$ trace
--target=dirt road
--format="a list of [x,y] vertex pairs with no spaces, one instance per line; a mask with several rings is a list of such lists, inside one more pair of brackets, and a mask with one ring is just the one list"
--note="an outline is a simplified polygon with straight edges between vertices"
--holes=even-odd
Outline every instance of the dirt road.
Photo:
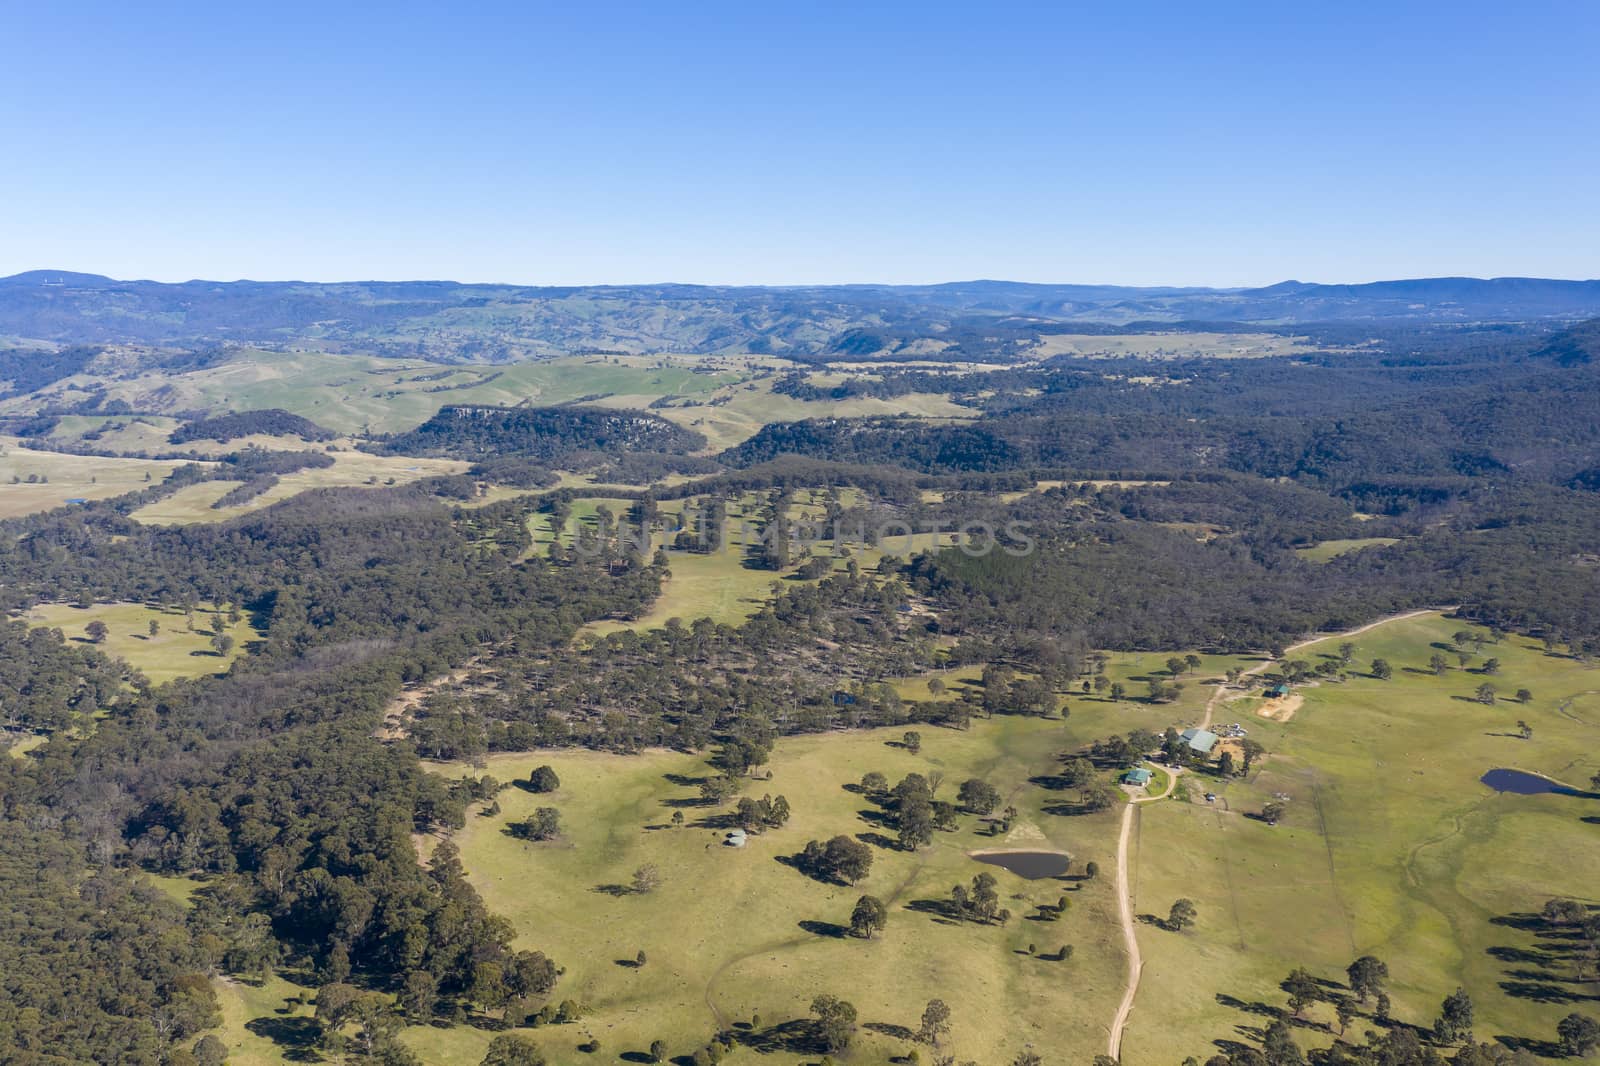
[[[1137,806],[1168,796],[1176,784],[1176,773],[1170,772],[1167,789],[1159,795],[1142,797],[1129,802],[1124,808],[1120,828],[1116,868],[1116,886],[1119,914],[1128,960],[1127,980],[1123,997],[1109,1031],[1108,1054],[1119,1061],[1122,1037],[1136,997],[1143,963],[1135,932],[1128,868],[1128,846]],[[1286,656],[1311,645],[1331,639],[1349,639],[1386,624],[1453,609],[1445,607],[1420,609],[1392,615],[1340,633],[1318,635],[1285,648]],[[1216,708],[1230,687],[1219,683],[1206,704],[1200,728],[1210,728]],[[1273,660],[1267,660],[1243,672],[1245,677],[1259,674],[1273,664]]]

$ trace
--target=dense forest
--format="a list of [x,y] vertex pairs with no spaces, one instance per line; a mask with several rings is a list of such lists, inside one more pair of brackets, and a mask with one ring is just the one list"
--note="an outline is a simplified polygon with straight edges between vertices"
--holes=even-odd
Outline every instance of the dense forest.
[[612,456],[635,453],[682,454],[705,446],[704,437],[645,411],[572,405],[555,407],[447,406],[414,430],[388,438],[381,445],[386,454],[447,457],[478,460],[487,457],[517,457],[547,464],[569,463],[589,452]]
[[[8,600],[15,606],[72,593],[87,601],[129,599],[178,604],[207,600],[245,605],[265,628],[265,640],[230,673],[220,678],[120,689],[121,672],[91,651],[71,651],[53,632],[6,629],[8,712],[18,728],[47,728],[109,712],[86,737],[59,731],[32,759],[0,762],[0,807],[8,824],[38,823],[39,846],[8,856],[4,877],[23,877],[41,848],[93,856],[111,899],[128,896],[126,863],[177,873],[208,872],[218,905],[192,914],[189,935],[216,938],[208,969],[250,974],[277,962],[308,967],[326,981],[348,978],[396,989],[428,983],[438,1010],[466,996],[491,994],[475,981],[486,962],[500,967],[500,997],[536,997],[555,981],[555,965],[529,952],[513,952],[443,849],[427,869],[416,864],[410,833],[458,823],[468,796],[421,772],[413,750],[374,739],[386,707],[403,684],[464,663],[503,642],[554,647],[586,619],[638,608],[655,594],[660,574],[634,559],[517,562],[527,542],[525,510],[501,505],[460,513],[420,488],[311,493],[235,522],[156,529],[129,522],[113,504],[65,510],[12,525],[0,548]],[[51,1054],[73,1061],[103,1060],[102,1033],[75,1026],[70,988],[95,990],[129,1062],[166,1062],[167,1049],[199,1024],[161,1029],[154,1023],[197,962],[157,952],[150,980],[130,983],[92,954],[58,956],[46,967],[5,968],[13,1001],[38,1005],[22,1023],[49,1035]],[[39,929],[13,923],[0,932],[0,956],[27,949]],[[178,923],[157,908],[137,921]]]
[[201,440],[213,440],[223,443],[251,435],[280,436],[297,436],[307,441],[324,441],[334,439],[334,433],[301,416],[279,409],[267,409],[232,413],[193,420],[185,423],[173,431],[169,437],[171,443],[178,444]]

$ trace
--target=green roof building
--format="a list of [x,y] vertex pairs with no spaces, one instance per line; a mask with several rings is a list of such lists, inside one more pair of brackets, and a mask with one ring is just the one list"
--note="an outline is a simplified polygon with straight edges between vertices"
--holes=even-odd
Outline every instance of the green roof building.
[[1141,767],[1131,769],[1124,774],[1123,779],[1125,783],[1137,786],[1145,786],[1152,780],[1153,774],[1151,770]]
[[1183,742],[1192,752],[1202,755],[1208,755],[1219,740],[1218,736],[1210,731],[1191,727],[1180,734],[1180,738]]

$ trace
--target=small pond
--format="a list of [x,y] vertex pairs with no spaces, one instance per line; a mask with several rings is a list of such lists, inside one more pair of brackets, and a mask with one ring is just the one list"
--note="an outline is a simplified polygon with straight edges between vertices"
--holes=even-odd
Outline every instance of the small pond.
[[1057,877],[1067,873],[1070,861],[1069,856],[1058,852],[1036,851],[1005,851],[974,854],[970,856],[979,862],[999,866],[1026,879],[1039,879]]
[[1565,795],[1583,795],[1586,794],[1536,774],[1514,769],[1498,768],[1485,773],[1481,778],[1481,782],[1498,792],[1522,795],[1534,795],[1551,793]]

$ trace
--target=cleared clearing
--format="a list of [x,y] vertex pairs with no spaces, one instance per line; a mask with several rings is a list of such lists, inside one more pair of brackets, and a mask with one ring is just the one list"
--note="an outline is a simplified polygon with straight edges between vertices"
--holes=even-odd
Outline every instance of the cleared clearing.
[[[855,887],[819,884],[779,861],[809,840],[844,833],[872,836],[871,805],[849,788],[869,769],[895,780],[909,771],[946,773],[946,793],[967,776],[984,775],[1019,807],[1014,839],[1104,860],[1111,852],[1115,812],[1068,818],[1042,811],[1058,796],[1026,785],[1028,777],[1048,770],[1071,735],[1058,720],[996,719],[964,732],[925,729],[920,755],[889,744],[897,729],[781,740],[770,765],[774,779],[749,783],[745,792],[786,794],[795,810],[788,827],[755,837],[744,850],[722,847],[720,830],[697,824],[717,811],[697,807],[691,781],[708,772],[702,757],[660,751],[634,757],[558,752],[490,759],[489,772],[506,781],[549,762],[561,777],[562,789],[550,797],[505,790],[500,816],[473,815],[458,839],[471,878],[492,908],[513,919],[523,945],[549,951],[569,969],[556,994],[581,1000],[592,1012],[578,1025],[529,1030],[554,1061],[571,1061],[576,1043],[599,1036],[608,1056],[643,1050],[656,1037],[667,1040],[671,1054],[689,1054],[721,1024],[743,1023],[759,1012],[762,1030],[803,1015],[813,994],[829,991],[855,1001],[865,1024],[852,1060],[877,1063],[912,1047],[898,1031],[914,1028],[928,998],[946,997],[956,1014],[950,1048],[963,1057],[1014,1055],[1025,1046],[1081,1051],[1097,1044],[1119,987],[1120,956],[1110,923],[1111,895],[1104,882],[1028,881],[969,859],[966,852],[1008,841],[979,834],[973,817],[916,855],[878,846],[870,877]],[[1014,919],[1006,927],[943,923],[917,901],[947,898],[951,884],[992,871]],[[476,1062],[489,1037],[469,1030],[410,1029],[405,1038],[428,1062]],[[541,805],[558,806],[569,829],[564,841],[534,846],[509,835],[505,826]],[[862,893],[876,894],[890,905],[889,927],[873,942],[838,935]],[[625,882],[644,861],[658,865],[665,883],[650,895],[613,895],[599,887]],[[815,1062],[815,1056],[739,1049],[729,1062]],[[1073,902],[1064,921],[1043,924],[1024,917],[1065,895]],[[1069,942],[1077,949],[1066,963],[1031,956],[1026,948],[1036,941],[1041,955]],[[643,949],[650,960],[643,968],[618,964]],[[672,811],[686,813],[688,827],[671,828]],[[1067,1010],[1058,993],[1064,982],[1074,990]]]
[[182,462],[100,457],[32,450],[16,437],[0,437],[0,518],[9,518],[66,506],[74,499],[103,499],[146,488],[163,480]]
[[[91,621],[101,621],[109,631],[100,647],[105,653],[128,662],[156,684],[182,677],[193,677],[224,672],[246,649],[247,644],[263,636],[251,626],[248,615],[230,626],[225,611],[203,604],[195,611],[193,631],[182,608],[163,608],[140,603],[105,603],[84,607],[68,604],[43,604],[18,616],[32,626],[60,628],[68,640],[91,643],[86,630]],[[233,638],[233,648],[225,655],[218,655],[211,642],[213,633],[220,624],[224,633]],[[149,630],[151,622],[157,623],[158,632],[152,635]]]
[[[1286,1001],[1278,983],[1297,965],[1339,983],[1350,960],[1371,952],[1389,963],[1395,1017],[1430,1025],[1444,995],[1463,985],[1476,1001],[1478,1038],[1552,1037],[1557,1020],[1600,989],[1549,952],[1549,936],[1520,923],[1554,894],[1591,900],[1600,865],[1586,819],[1600,814],[1596,800],[1579,796],[1494,794],[1477,779],[1500,765],[1533,770],[1562,780],[1587,781],[1595,767],[1593,714],[1571,712],[1600,682],[1595,667],[1548,655],[1525,637],[1484,644],[1474,663],[1497,657],[1502,665],[1493,677],[1454,668],[1437,677],[1425,668],[1430,656],[1459,630],[1488,633],[1434,614],[1384,625],[1354,638],[1357,677],[1300,689],[1303,704],[1288,722],[1248,716],[1249,733],[1273,753],[1246,781],[1193,777],[1190,791],[1213,790],[1218,802],[1162,803],[1143,811],[1135,860],[1138,912],[1161,917],[1180,895],[1196,900],[1201,914],[1196,928],[1179,935],[1142,923],[1138,934],[1146,964],[1139,999],[1123,1045],[1128,1062],[1169,1062],[1212,1053],[1210,1039],[1240,1039],[1261,1026],[1262,1008],[1280,1010]],[[1525,686],[1536,694],[1532,702],[1482,705],[1470,698],[1486,679],[1507,695]],[[1276,828],[1249,816],[1279,792],[1291,796],[1288,815]],[[1373,658],[1386,658],[1396,671],[1388,683],[1359,674]],[[1294,1031],[1304,1047],[1328,1043],[1330,1033],[1302,1025]],[[1337,637],[1295,654],[1312,662],[1337,652]],[[1333,1009],[1321,1003],[1308,1014],[1317,1026],[1333,1023]],[[1529,741],[1516,735],[1519,718],[1534,729]],[[1360,1018],[1351,1029],[1357,1035],[1372,1022]]]
[[1296,549],[1296,554],[1306,561],[1317,563],[1324,563],[1339,556],[1374,546],[1386,546],[1399,543],[1399,538],[1383,537],[1336,539],[1321,542],[1311,547]]

